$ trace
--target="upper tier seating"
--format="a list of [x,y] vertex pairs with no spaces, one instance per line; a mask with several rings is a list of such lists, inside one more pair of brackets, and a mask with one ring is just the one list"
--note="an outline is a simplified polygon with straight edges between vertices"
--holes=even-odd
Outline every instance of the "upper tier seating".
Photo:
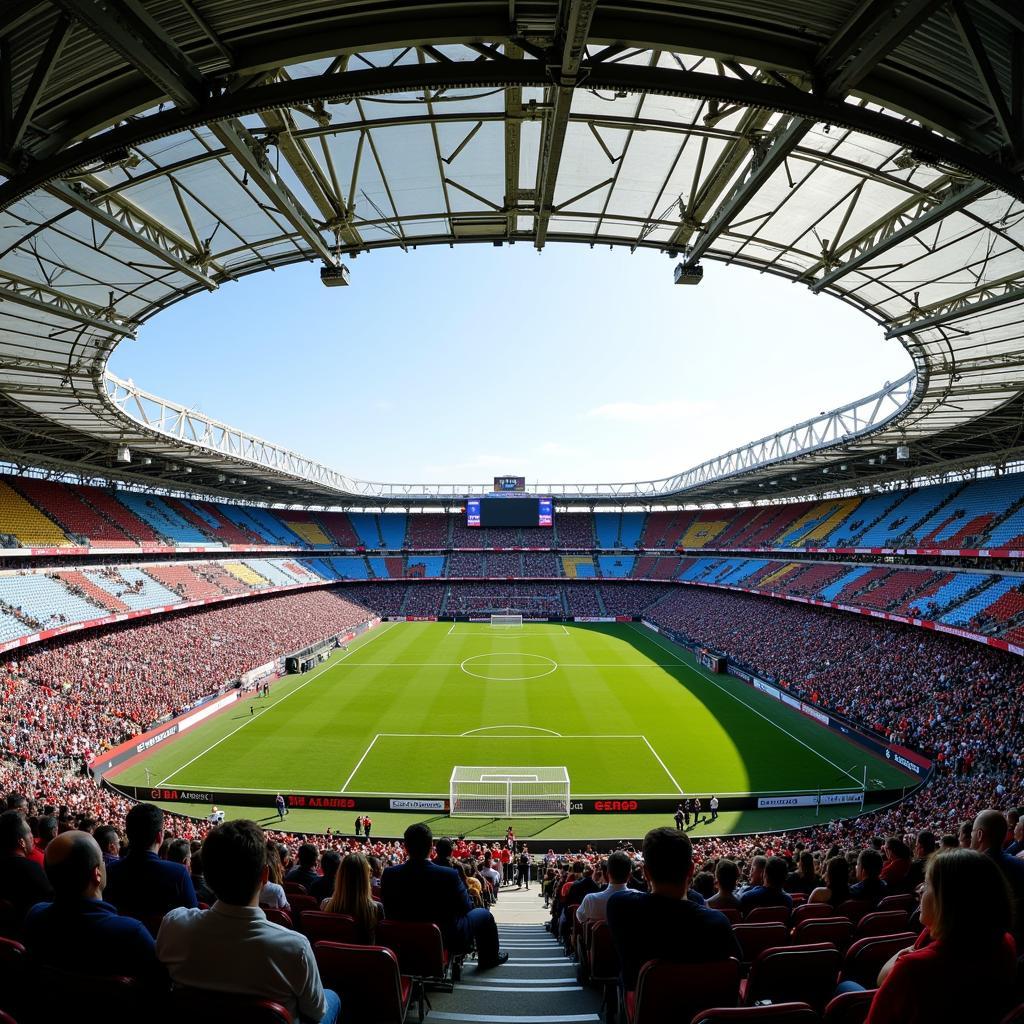
[[636,560],[633,556],[619,555],[600,555],[598,560],[600,575],[606,578],[627,577],[631,575]]
[[407,519],[408,528],[407,541],[408,546],[413,549],[442,549],[447,547],[449,543],[451,517],[443,514],[410,514]]
[[137,516],[118,500],[114,491],[107,491],[97,488],[76,485],[71,488],[86,504],[94,508],[105,518],[138,543],[160,543],[162,539],[144,520]]
[[561,575],[558,558],[553,552],[524,552],[523,557],[523,575],[529,577],[536,577],[553,578]]
[[338,512],[319,512],[316,517],[337,545],[343,548],[356,548],[362,546],[359,538],[352,526],[347,514]]
[[262,537],[252,529],[231,520],[225,512],[225,506],[220,503],[196,500],[180,501],[180,505],[185,506],[203,521],[205,530],[214,538],[228,545],[259,546],[265,543]]
[[82,572],[66,570],[57,574],[68,588],[84,597],[92,603],[112,613],[119,614],[130,610],[129,606],[109,592],[100,587],[90,578]]
[[4,643],[29,634],[33,632],[33,628],[13,615],[0,609],[0,643]]
[[216,585],[198,574],[192,565],[170,564],[166,565],[149,565],[146,573],[169,589],[180,595],[185,600],[217,599],[224,597],[224,592]]
[[[219,524],[212,515],[202,513],[190,502],[169,497],[164,499],[168,507],[188,523],[195,527],[204,537],[209,542],[228,543],[224,538],[217,536]],[[212,526],[210,520],[214,520]]]
[[405,575],[411,578],[436,578],[444,575],[446,559],[444,555],[420,555],[408,557]]
[[594,578],[597,574],[592,555],[564,555],[561,559],[564,576],[571,578]]
[[488,552],[485,557],[485,575],[489,577],[506,577],[510,578],[523,576],[521,554],[514,552]]
[[179,513],[173,509],[159,496],[119,490],[116,494],[118,500],[137,516],[143,520],[161,537],[173,542],[202,545],[209,543],[209,537],[189,522]]
[[588,513],[564,513],[556,516],[554,520],[557,542],[563,548],[573,548],[590,549],[594,547],[595,542],[594,523],[593,517]]
[[455,552],[448,558],[449,576],[454,577],[482,577],[484,573],[483,555],[477,553],[463,552]]
[[82,571],[95,585],[113,595],[134,610],[177,604],[181,599],[176,593],[159,583],[142,570],[128,567],[109,567],[101,569],[87,569]]
[[370,579],[370,572],[365,558],[361,556],[338,556],[318,560],[319,562],[328,564],[338,579]]
[[694,513],[682,510],[677,511],[653,512],[647,516],[639,543],[639,547],[650,548],[672,548],[676,547],[688,523],[693,517]]
[[349,514],[349,518],[362,546],[371,549],[379,549],[385,546],[378,526],[378,518],[377,514],[354,512]]
[[309,546],[315,548],[333,548],[335,544],[312,513],[295,510],[282,510],[276,514],[287,528],[297,535]]
[[61,624],[92,620],[103,617],[104,611],[95,604],[72,593],[60,580],[40,574],[21,575],[0,576],[0,601],[14,610],[19,617],[29,619],[38,624],[38,628],[43,629]]
[[24,497],[0,480],[0,545],[9,546],[8,542],[3,539],[5,535],[13,537],[16,544],[25,547],[52,547],[71,546],[72,542],[56,524],[44,515]]
[[[29,477],[11,478],[12,485],[65,530],[78,543],[84,543],[93,547],[110,547],[127,548],[135,546],[135,538],[129,535],[116,525],[107,520],[81,498],[80,493],[68,485]],[[0,532],[7,532],[3,527],[4,520],[0,519]]]

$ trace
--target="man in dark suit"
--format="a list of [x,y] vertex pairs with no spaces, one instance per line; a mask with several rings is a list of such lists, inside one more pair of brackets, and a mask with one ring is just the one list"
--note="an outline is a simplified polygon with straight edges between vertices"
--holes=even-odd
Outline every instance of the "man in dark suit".
[[30,910],[24,927],[25,943],[35,962],[90,975],[125,975],[156,982],[166,979],[163,970],[156,958],[154,940],[142,923],[130,917],[119,916],[114,906],[101,900],[107,873],[102,851],[93,837],[84,832],[70,831],[60,835],[47,845],[44,868],[55,892],[54,902],[38,904]]
[[635,990],[640,967],[649,960],[665,959],[680,963],[708,963],[742,955],[729,921],[723,914],[696,904],[687,898],[694,873],[693,849],[688,835],[673,828],[657,828],[648,832],[643,842],[643,873],[651,889],[649,893],[627,890],[614,894],[607,901],[607,920],[619,958],[625,991]]
[[1019,947],[1024,941],[1024,871],[1024,860],[1006,854],[1003,848],[1008,830],[1007,820],[1000,811],[989,809],[981,812],[975,819],[972,834],[972,846],[995,861],[1002,873],[1010,889],[1014,916],[1014,934]]
[[756,907],[783,907],[791,911],[793,904],[792,898],[784,889],[788,874],[788,865],[781,857],[769,857],[765,866],[763,884],[748,887],[739,899],[739,907],[742,915],[746,918]]
[[18,810],[9,810],[0,815],[0,898],[13,903],[15,916],[19,921],[32,905],[52,898],[52,889],[40,865],[28,857],[34,845],[31,830],[25,818]]
[[163,841],[163,812],[153,804],[141,803],[131,808],[126,817],[126,831],[129,847],[127,855],[108,868],[104,899],[115,906],[120,913],[141,919],[157,916],[177,907],[197,908],[197,899],[188,869],[182,864],[159,860],[157,853]]
[[861,851],[858,857],[857,868],[857,882],[851,886],[849,892],[852,899],[865,902],[873,908],[888,894],[888,885],[881,877],[884,860],[881,853],[877,850],[869,848]]
[[298,864],[285,874],[285,881],[297,883],[303,885],[308,893],[318,881],[320,877],[316,870],[319,859],[319,851],[315,845],[308,843],[302,843],[298,849]]
[[425,823],[410,825],[403,835],[408,858],[406,863],[384,869],[381,882],[381,895],[387,919],[435,922],[440,929],[447,949],[456,952],[467,952],[475,941],[478,957],[478,969],[485,970],[506,963],[509,954],[499,952],[497,927],[489,910],[474,908],[465,885],[456,870],[431,863],[432,832]]

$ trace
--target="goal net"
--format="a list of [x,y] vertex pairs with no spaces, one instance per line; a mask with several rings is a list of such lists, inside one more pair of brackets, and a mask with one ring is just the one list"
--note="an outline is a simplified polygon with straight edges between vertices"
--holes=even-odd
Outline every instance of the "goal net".
[[522,628],[523,624],[523,618],[522,614],[491,614],[490,619],[490,626],[500,628]]
[[567,817],[570,813],[570,780],[566,766],[546,767],[454,766],[450,780],[450,814],[454,817],[480,816],[485,817]]

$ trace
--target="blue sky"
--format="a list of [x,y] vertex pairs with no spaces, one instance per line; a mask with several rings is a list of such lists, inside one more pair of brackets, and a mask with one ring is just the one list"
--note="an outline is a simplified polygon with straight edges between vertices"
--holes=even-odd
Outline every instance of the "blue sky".
[[366,253],[351,263],[351,288],[323,289],[314,263],[258,274],[182,302],[157,317],[115,352],[110,369],[143,387],[364,479],[410,482],[481,483],[498,474],[525,475],[531,483],[630,481],[664,476],[869,392],[911,369],[905,350],[851,307],[780,279],[708,261],[700,287],[673,286],[671,260],[653,253],[552,245],[539,254],[521,243],[511,247],[472,246]]

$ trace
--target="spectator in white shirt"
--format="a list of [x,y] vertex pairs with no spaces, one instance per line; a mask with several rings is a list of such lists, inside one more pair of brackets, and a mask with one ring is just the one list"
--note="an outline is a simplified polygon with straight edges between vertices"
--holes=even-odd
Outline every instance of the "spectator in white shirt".
[[268,875],[265,833],[254,821],[234,820],[213,828],[203,844],[202,856],[207,882],[218,898],[209,911],[183,908],[169,912],[164,918],[157,937],[156,953],[176,985],[208,990],[250,995],[279,1002],[304,1024],[336,1024],[341,1002],[335,992],[323,989],[310,942],[299,933],[268,921],[259,904],[259,895]]
[[483,865],[478,872],[490,883],[492,894],[492,900],[496,902],[501,882],[501,874],[493,867],[491,854],[484,854]]
[[607,858],[607,868],[608,884],[600,891],[587,894],[576,910],[577,919],[582,925],[589,921],[606,921],[607,901],[613,894],[625,890],[632,870],[632,863],[628,855],[621,851],[616,851]]

